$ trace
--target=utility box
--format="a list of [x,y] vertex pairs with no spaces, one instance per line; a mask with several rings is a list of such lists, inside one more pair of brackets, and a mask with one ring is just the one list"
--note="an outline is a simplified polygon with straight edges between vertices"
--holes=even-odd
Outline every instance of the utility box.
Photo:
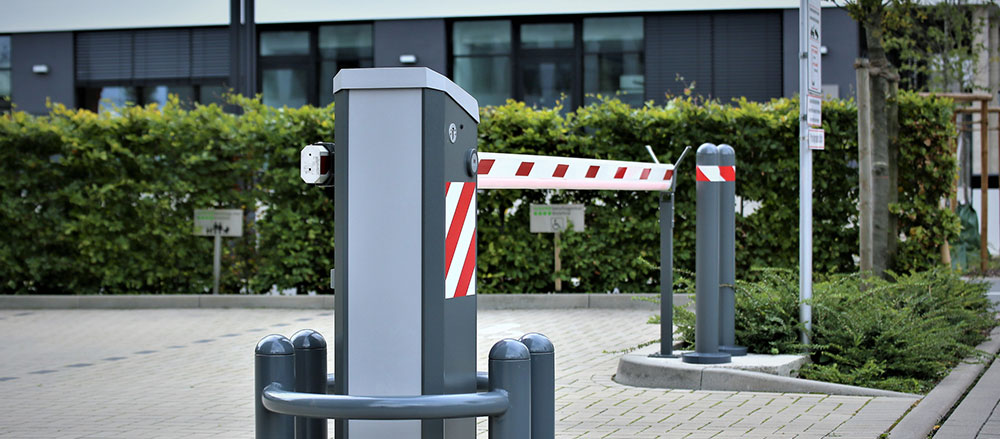
[[[333,182],[336,202],[335,225],[335,390],[336,394],[364,396],[397,396],[476,392],[476,192],[478,103],[472,96],[443,76],[427,68],[342,69],[334,79],[335,131]],[[335,437],[343,439],[423,438],[475,438],[475,418],[462,419],[398,421],[336,420]]]

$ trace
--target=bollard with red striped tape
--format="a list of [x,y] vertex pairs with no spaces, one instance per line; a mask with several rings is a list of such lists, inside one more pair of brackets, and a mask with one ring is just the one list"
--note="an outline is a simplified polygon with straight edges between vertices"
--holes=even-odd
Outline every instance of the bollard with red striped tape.
[[735,166],[725,166],[699,165],[696,168],[696,182],[735,182]]

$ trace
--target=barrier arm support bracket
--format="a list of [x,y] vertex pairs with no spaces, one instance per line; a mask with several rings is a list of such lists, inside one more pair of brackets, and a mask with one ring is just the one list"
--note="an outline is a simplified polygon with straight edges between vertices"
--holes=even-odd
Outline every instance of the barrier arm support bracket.
[[[676,190],[677,171],[681,163],[691,146],[686,146],[673,166],[674,172],[672,176],[669,190],[661,192],[659,200],[660,230],[660,295],[660,351],[649,355],[654,358],[677,358],[673,350],[673,233],[674,211],[674,197]],[[656,159],[651,147],[647,146],[648,152]]]

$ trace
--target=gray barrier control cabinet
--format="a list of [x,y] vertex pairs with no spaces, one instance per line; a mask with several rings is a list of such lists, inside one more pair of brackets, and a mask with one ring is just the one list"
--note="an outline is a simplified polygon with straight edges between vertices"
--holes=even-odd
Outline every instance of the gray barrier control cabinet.
[[[478,101],[439,73],[423,68],[342,69],[334,79],[335,112],[334,183],[336,204],[335,226],[335,381],[334,394],[365,396],[401,396],[476,392],[476,330],[475,261],[476,189]],[[342,439],[421,438],[475,438],[475,418],[399,421],[336,420],[335,437]]]

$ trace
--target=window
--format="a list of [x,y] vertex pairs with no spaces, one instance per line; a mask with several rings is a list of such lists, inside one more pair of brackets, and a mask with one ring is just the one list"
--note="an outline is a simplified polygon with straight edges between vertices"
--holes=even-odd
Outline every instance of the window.
[[499,105],[511,96],[530,105],[552,107],[561,101],[565,109],[572,109],[584,102],[585,94],[619,95],[623,101],[636,106],[641,105],[644,99],[644,44],[643,17],[554,18],[546,21],[531,18],[512,20],[457,21],[452,23],[451,42],[451,71],[455,82],[467,90],[483,105]]
[[573,109],[579,104],[579,76],[576,71],[577,55],[574,44],[576,27],[575,23],[532,23],[519,25],[519,67],[517,72],[519,97],[527,104],[542,107],[553,107],[561,102],[564,109]]
[[223,85],[153,85],[143,86],[109,85],[108,86],[92,87],[83,88],[81,92],[82,100],[82,108],[101,113],[115,112],[115,108],[130,105],[145,105],[155,103],[161,106],[165,105],[169,95],[177,95],[182,107],[189,109],[193,107],[193,103],[198,102],[207,105],[213,103],[220,105],[224,104],[221,96],[229,90]]
[[11,105],[11,36],[0,36],[0,113],[10,111]]
[[347,68],[370,67],[374,65],[372,45],[373,26],[369,24],[339,24],[318,26],[300,26],[296,29],[265,30],[260,33],[260,88],[264,104],[276,107],[297,107],[309,104],[326,106],[333,101],[332,88],[332,79],[340,69]]
[[319,100],[320,105],[325,106],[333,101],[332,79],[340,69],[370,67],[374,66],[372,36],[373,32],[371,24],[359,24],[357,25],[345,25],[323,26],[319,28],[318,40],[320,63]]
[[588,18],[583,20],[584,78],[584,89],[588,102],[597,94],[608,96],[619,93],[619,99],[633,106],[641,106],[644,99],[644,82],[643,21],[641,17],[612,17],[608,18]]
[[511,24],[509,20],[494,20],[492,21],[457,22],[453,26],[452,42],[453,64],[453,77],[456,83],[475,97],[481,106],[502,104],[511,96]]
[[128,104],[143,105],[153,103],[166,104],[169,93],[177,95],[181,103],[189,108],[196,102],[209,103],[221,103],[220,95],[228,90],[223,84],[229,79],[229,44],[227,28],[212,28],[79,32],[75,38],[75,75],[80,107],[103,113]]

